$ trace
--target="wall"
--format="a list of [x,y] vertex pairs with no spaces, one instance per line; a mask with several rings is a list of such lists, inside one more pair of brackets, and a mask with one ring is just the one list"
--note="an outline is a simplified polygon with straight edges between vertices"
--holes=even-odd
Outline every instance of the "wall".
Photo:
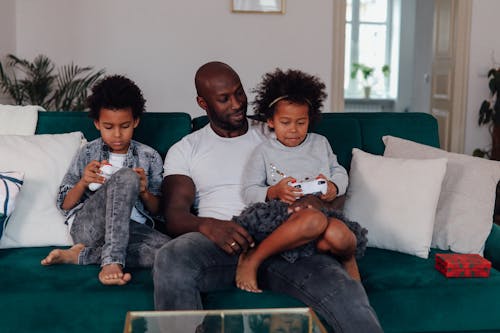
[[[498,14],[500,11],[500,1],[496,0],[474,0],[473,5],[469,68],[469,78],[467,108],[465,139],[465,153],[470,155],[475,148],[488,148],[491,143],[491,139],[486,126],[479,127],[477,123],[478,119],[478,111],[481,104],[484,99],[488,98],[488,81],[486,76],[488,71],[491,67],[500,67],[500,41],[498,38]],[[492,58],[492,51],[494,54],[494,61]]]
[[401,16],[400,20],[401,30],[399,36],[399,41],[400,53],[398,73],[399,73],[398,88],[398,97],[395,103],[394,111],[398,112],[409,111],[415,111],[412,104],[414,103],[413,96],[415,69],[415,39],[416,29],[415,20],[416,22],[415,13],[417,0],[413,1],[403,0],[400,2],[401,10]]
[[[0,54],[14,51],[18,56],[31,58],[43,52],[59,64],[72,62],[106,69],[108,73],[124,73],[136,81],[144,91],[149,111],[183,111],[195,116],[203,114],[195,103],[193,76],[197,68],[206,61],[218,59],[229,63],[239,72],[251,100],[253,95],[249,92],[260,80],[262,74],[278,66],[283,68],[294,67],[319,75],[331,89],[332,0],[317,0],[313,1],[287,0],[286,15],[231,14],[229,1],[171,1],[151,0],[145,3],[131,0],[16,0],[1,0],[0,5]],[[500,12],[500,0],[473,0],[473,9],[470,56],[468,107],[466,131],[465,153],[469,154],[477,147],[485,148],[491,142],[486,127],[477,127],[477,111],[482,100],[487,97],[485,72],[492,64],[490,56],[492,49],[500,63],[500,44],[494,32],[496,13]],[[328,99],[324,109],[329,111],[330,103]],[[417,84],[423,78],[415,76]],[[15,28],[12,23],[15,14]]]
[[415,21],[415,43],[414,50],[418,50],[418,56],[414,56],[415,66],[415,74],[412,80],[414,81],[413,104],[413,111],[430,113],[430,93],[431,89],[430,80],[430,74],[432,70],[432,54],[433,32],[433,24],[434,0],[416,0],[416,15],[419,19]]
[[[203,113],[196,104],[193,79],[196,69],[207,61],[220,60],[228,63],[237,70],[250,98],[254,96],[250,92],[260,80],[262,74],[275,68],[298,68],[321,77],[330,90],[331,80],[332,0],[317,0],[313,2],[297,0],[286,0],[286,15],[266,14],[231,14],[229,0],[209,1],[204,0],[184,1],[89,0],[85,1],[69,0],[17,0],[17,55],[31,59],[42,52],[61,65],[73,61],[79,65],[90,65],[96,68],[105,68],[108,73],[120,73],[128,75],[144,90],[149,111],[184,111],[196,116]],[[328,99],[324,109],[329,110],[330,103]]]
[[[15,7],[15,0],[2,0],[0,3],[0,59],[2,59],[5,55],[10,53],[14,53],[16,49],[16,40]],[[0,104],[8,102],[7,98],[0,93]]]

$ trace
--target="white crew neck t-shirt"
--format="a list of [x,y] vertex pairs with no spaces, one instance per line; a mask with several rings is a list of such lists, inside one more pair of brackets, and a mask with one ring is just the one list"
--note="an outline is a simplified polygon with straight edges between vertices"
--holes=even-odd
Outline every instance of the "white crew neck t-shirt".
[[229,220],[235,215],[239,215],[245,206],[242,195],[242,186],[245,175],[243,171],[255,147],[269,136],[269,131],[265,123],[249,120],[249,130],[243,135],[232,138],[221,137],[215,133],[209,124],[197,131],[187,136],[170,148],[167,154],[164,164],[164,177],[170,175],[183,175],[191,177],[196,187],[195,207],[198,211],[198,216]]

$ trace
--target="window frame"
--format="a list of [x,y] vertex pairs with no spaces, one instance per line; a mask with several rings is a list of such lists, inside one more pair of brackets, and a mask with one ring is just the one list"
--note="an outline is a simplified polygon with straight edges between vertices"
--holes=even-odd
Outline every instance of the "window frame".
[[[359,62],[359,49],[357,45],[359,44],[359,33],[361,25],[384,26],[386,27],[385,40],[385,64],[389,64],[392,69],[393,65],[392,58],[393,54],[392,50],[394,45],[393,40],[393,22],[394,0],[387,0],[386,17],[386,22],[361,21],[360,16],[360,0],[352,0],[351,16],[351,20],[347,20],[347,1],[345,1],[346,7],[344,18],[345,30],[346,31],[349,24],[351,28],[350,45],[350,63],[348,68],[348,72],[344,74],[343,86],[344,98],[349,99],[363,99],[362,93],[357,87],[359,82],[357,78],[353,79],[351,77],[351,64]],[[380,99],[395,99],[398,97],[390,95],[391,86],[397,84],[397,82],[393,82],[395,77],[391,76],[389,78],[389,87],[386,88],[386,92],[380,96]],[[348,80],[347,88],[345,88],[345,83],[346,77]],[[344,40],[344,50],[347,50],[346,45]],[[349,58],[346,55],[345,59]],[[382,70],[378,68],[375,70]]]

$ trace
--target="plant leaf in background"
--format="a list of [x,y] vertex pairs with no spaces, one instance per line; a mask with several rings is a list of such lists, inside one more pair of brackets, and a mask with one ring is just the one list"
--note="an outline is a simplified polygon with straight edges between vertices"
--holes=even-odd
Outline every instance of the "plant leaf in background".
[[85,100],[87,97],[87,92],[100,77],[104,74],[104,70],[100,70],[94,74],[92,71],[92,67],[79,67],[73,64],[62,66],[58,73],[56,85],[57,86],[53,96],[52,104],[56,110],[83,110],[85,107]]
[[105,70],[94,71],[92,67],[80,67],[74,64],[62,66],[55,74],[55,64],[47,57],[43,55],[39,55],[31,62],[25,59],[18,58],[10,53],[7,57],[7,61],[5,70],[0,61],[0,89],[12,98],[17,105],[38,105],[48,110],[63,111],[82,111],[85,107],[85,100],[89,90],[95,82],[103,76]]

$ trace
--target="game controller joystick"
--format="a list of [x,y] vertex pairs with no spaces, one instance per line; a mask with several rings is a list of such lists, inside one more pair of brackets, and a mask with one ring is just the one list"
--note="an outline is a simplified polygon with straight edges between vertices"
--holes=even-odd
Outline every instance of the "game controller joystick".
[[289,183],[289,185],[298,189],[302,189],[302,194],[306,195],[309,194],[326,194],[327,192],[327,180],[320,178],[321,179],[316,179],[308,181],[296,182]]
[[[106,179],[106,180],[110,178],[116,171],[120,169],[120,168],[115,167],[110,164],[105,164],[100,167],[100,175]],[[92,191],[95,191],[101,187],[103,185],[100,183],[90,183],[88,188]]]

